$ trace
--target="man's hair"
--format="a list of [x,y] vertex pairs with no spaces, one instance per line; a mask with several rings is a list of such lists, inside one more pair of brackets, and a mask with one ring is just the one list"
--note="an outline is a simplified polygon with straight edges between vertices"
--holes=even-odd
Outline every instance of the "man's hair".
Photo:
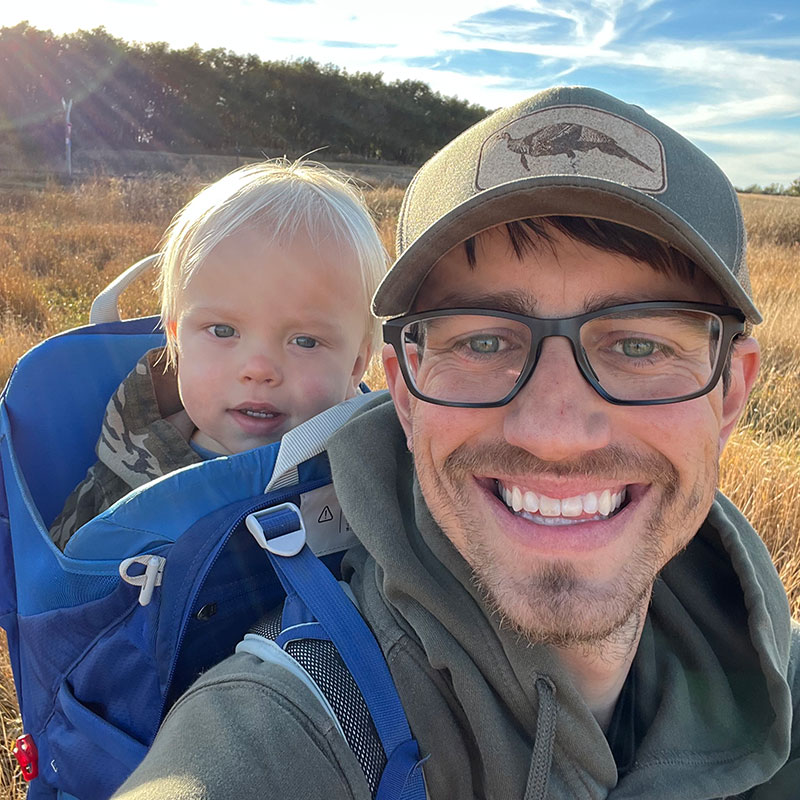
[[[571,239],[599,250],[624,256],[649,266],[658,273],[676,276],[689,283],[694,280],[698,267],[690,258],[661,240],[638,230],[613,222],[596,218],[561,216],[547,216],[506,222],[506,231],[517,259],[534,250],[543,243],[551,246],[553,240],[552,231],[558,231]],[[723,393],[727,392],[730,380],[730,369],[732,353],[736,343],[735,339],[728,352],[722,373]],[[465,240],[464,245],[468,262],[473,268],[476,263],[476,235]]]
[[[664,274],[673,274],[689,282],[694,279],[697,268],[694,262],[682,253],[648,234],[620,224],[600,219],[581,217],[559,216],[549,216],[527,219],[506,223],[506,228],[512,248],[518,258],[535,249],[541,243],[552,244],[554,231],[558,231],[571,239],[599,250],[627,257],[650,266],[657,272]],[[475,265],[475,236],[464,241],[468,261],[471,266]]]
[[363,289],[364,337],[374,354],[380,347],[380,323],[370,312],[369,301],[387,269],[387,255],[361,193],[351,180],[321,164],[305,160],[274,159],[245,166],[230,173],[201,191],[173,219],[162,240],[158,286],[161,298],[161,318],[167,333],[167,361],[174,366],[177,358],[174,324],[177,320],[182,293],[217,245],[245,225],[263,234],[265,247],[275,243],[286,243],[299,234],[307,234],[320,249],[331,247],[330,238],[339,246],[350,248],[358,261]]

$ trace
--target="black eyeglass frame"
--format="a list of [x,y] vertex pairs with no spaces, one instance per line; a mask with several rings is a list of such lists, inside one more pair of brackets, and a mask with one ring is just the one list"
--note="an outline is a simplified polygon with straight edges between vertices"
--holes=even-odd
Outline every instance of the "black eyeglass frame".
[[[717,384],[724,368],[732,341],[745,331],[745,317],[742,311],[733,307],[681,301],[648,301],[617,305],[565,318],[539,318],[506,311],[478,308],[461,308],[439,309],[397,317],[383,322],[383,340],[394,348],[405,383],[411,394],[422,401],[437,405],[464,408],[495,408],[508,404],[528,382],[540,357],[542,344],[545,338],[560,336],[569,340],[575,361],[583,377],[604,400],[615,405],[630,406],[662,405],[688,401],[709,393]],[[579,336],[581,327],[592,319],[619,312],[647,311],[686,310],[712,313],[720,319],[722,327],[716,365],[707,385],[694,393],[673,398],[649,400],[621,400],[610,395],[598,382],[581,345]],[[492,402],[465,402],[441,400],[429,397],[419,391],[410,372],[402,339],[402,329],[420,320],[453,315],[478,315],[512,320],[527,326],[531,335],[530,351],[518,378],[509,393],[502,399]]]

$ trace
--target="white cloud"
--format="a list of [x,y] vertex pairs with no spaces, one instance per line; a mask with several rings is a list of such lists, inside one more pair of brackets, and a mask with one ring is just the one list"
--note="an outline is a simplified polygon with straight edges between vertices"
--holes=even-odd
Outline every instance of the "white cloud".
[[698,128],[686,133],[688,137],[714,158],[735,185],[742,187],[755,183],[766,185],[771,183],[790,184],[792,180],[800,176],[800,131],[774,130],[765,125],[743,131]]

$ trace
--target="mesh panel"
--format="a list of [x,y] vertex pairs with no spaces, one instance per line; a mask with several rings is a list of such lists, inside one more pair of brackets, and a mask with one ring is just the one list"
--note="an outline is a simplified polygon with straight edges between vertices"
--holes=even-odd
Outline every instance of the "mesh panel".
[[325,640],[303,639],[288,643],[285,649],[309,674],[327,699],[341,725],[348,743],[361,765],[374,799],[387,760],[371,716],[361,693],[352,675],[347,668],[333,643]]
[[[327,699],[343,730],[348,744],[361,764],[373,798],[376,796],[378,785],[387,761],[381,742],[365,701],[355,681],[332,642],[312,639],[302,639],[289,642],[284,649],[291,656],[303,667]],[[282,617],[283,607],[279,606],[252,626],[249,632],[274,641],[282,631]]]
[[283,606],[281,605],[263,617],[249,629],[248,633],[255,634],[271,640],[276,640],[281,631]]

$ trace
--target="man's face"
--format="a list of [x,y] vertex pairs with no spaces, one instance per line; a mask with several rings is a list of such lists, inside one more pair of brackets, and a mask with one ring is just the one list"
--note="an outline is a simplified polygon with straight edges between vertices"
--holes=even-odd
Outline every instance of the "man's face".
[[[436,406],[409,396],[392,352],[385,351],[387,375],[398,412],[412,448],[421,489],[437,523],[470,566],[485,596],[506,622],[536,640],[559,644],[598,641],[612,634],[645,609],[656,573],[693,537],[710,507],[717,482],[719,453],[742,408],[758,365],[757,347],[752,339],[739,346],[733,360],[730,391],[723,397],[721,382],[708,396],[665,406],[618,407],[603,400],[579,373],[567,339],[546,338],[533,376],[511,403],[499,408],[470,409]],[[441,258],[421,288],[416,304],[417,311],[462,306],[508,308],[539,317],[567,317],[595,307],[650,300],[721,302],[712,284],[702,277],[690,284],[625,257],[603,252],[554,233],[554,244],[517,258],[502,226],[478,236],[474,268],[460,245]]]

